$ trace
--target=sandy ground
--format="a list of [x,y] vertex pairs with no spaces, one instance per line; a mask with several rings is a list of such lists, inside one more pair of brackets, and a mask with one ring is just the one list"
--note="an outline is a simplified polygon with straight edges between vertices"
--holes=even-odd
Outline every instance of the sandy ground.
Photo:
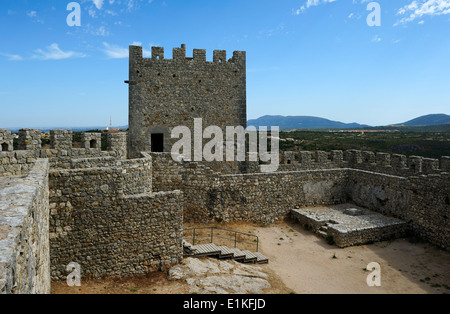
[[[259,236],[260,252],[271,259],[268,265],[260,265],[269,276],[272,288],[264,292],[268,294],[379,294],[401,294],[450,293],[450,253],[438,249],[430,244],[418,242],[413,243],[408,239],[403,239],[343,249],[328,245],[326,241],[288,221],[284,221],[267,227],[245,224],[220,225],[225,228],[250,232]],[[145,276],[131,278],[82,281],[82,287],[68,287],[65,282],[52,282],[52,294],[182,294],[187,293],[187,286],[183,281],[169,282],[165,273],[158,272]],[[365,269],[371,261],[381,265],[381,287],[369,287],[366,280],[371,272]]]
[[[261,239],[261,250],[270,260],[269,266],[281,279],[288,288],[299,294],[353,294],[360,293],[375,294],[379,293],[394,294],[450,293],[450,253],[438,249],[426,243],[412,243],[407,239],[399,239],[394,241],[341,249],[335,246],[328,245],[326,241],[292,223],[287,222],[264,228],[258,228],[254,231]],[[381,287],[368,287],[366,278],[372,273],[365,268],[372,262],[378,263],[381,267]]]

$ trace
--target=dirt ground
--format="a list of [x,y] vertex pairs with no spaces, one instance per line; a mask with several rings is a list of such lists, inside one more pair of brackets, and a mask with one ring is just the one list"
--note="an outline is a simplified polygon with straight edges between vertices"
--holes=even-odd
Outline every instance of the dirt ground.
[[[343,249],[328,245],[325,240],[289,221],[282,221],[267,227],[249,224],[237,224],[217,225],[224,228],[255,234],[259,237],[260,246],[259,251],[270,259],[269,264],[260,265],[269,276],[269,281],[272,287],[264,292],[268,294],[419,294],[435,294],[450,293],[450,253],[439,249],[427,243],[411,239],[402,239]],[[166,279],[166,273],[158,272],[149,275],[130,278],[93,280],[83,281],[81,287],[68,287],[65,282],[52,282],[52,294],[186,294],[188,288],[184,281],[171,282]],[[381,287],[368,287],[366,278],[372,273],[365,268],[374,261],[381,266]]]

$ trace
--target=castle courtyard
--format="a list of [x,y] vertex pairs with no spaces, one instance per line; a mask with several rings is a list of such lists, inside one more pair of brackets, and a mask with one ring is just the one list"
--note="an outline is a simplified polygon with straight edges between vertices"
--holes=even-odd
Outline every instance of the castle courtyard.
[[[258,236],[260,241],[260,251],[271,260],[268,264],[254,266],[250,264],[245,267],[255,267],[265,275],[256,276],[266,279],[271,286],[262,290],[262,294],[387,294],[441,294],[450,292],[450,273],[448,269],[449,252],[439,249],[432,245],[412,238],[406,238],[353,247],[341,248],[329,244],[324,240],[290,220],[284,220],[266,227],[247,223],[229,224],[223,227],[248,231]],[[149,275],[118,279],[83,280],[80,287],[68,287],[65,282],[52,282],[51,293],[56,294],[185,294],[193,293],[186,279],[169,281],[167,272],[155,272]],[[365,269],[370,262],[378,262],[381,267],[381,287],[369,287],[365,281],[370,272]],[[214,263],[219,263],[217,259],[204,258],[199,261]],[[209,273],[202,273],[201,280],[216,275]],[[255,278],[255,274],[249,274],[247,278]],[[232,276],[232,272],[221,276]]]

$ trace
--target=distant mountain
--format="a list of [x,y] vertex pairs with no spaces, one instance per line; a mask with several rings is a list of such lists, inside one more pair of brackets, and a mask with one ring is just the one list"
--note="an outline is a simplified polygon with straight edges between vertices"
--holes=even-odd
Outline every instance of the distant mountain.
[[441,125],[450,123],[450,115],[442,114],[432,114],[428,115],[422,116],[398,125],[411,126],[422,126]]
[[253,120],[249,120],[247,124],[249,126],[253,126],[257,128],[263,126],[279,126],[281,130],[300,129],[308,129],[333,128],[331,129],[340,128],[351,128],[370,127],[367,125],[363,125],[356,123],[345,123],[326,119],[317,117],[307,116],[268,116],[270,115]]

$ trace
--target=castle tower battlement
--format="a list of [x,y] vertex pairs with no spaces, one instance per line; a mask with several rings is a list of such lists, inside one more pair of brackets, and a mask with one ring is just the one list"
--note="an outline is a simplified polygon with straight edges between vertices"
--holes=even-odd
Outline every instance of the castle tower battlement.
[[246,127],[247,120],[246,103],[246,52],[236,50],[231,58],[227,60],[227,52],[223,50],[214,50],[212,61],[206,61],[206,49],[194,49],[192,58],[186,57],[186,44],[173,49],[173,59],[165,59],[164,47],[152,47],[152,53],[151,58],[144,58],[142,46],[130,46],[129,75],[129,131],[128,154],[130,158],[138,157],[142,151],[165,152],[170,152],[174,142],[171,138],[171,130],[178,126],[186,126],[193,132],[194,118],[202,118],[204,126],[218,126],[225,131],[226,126],[241,126]]

